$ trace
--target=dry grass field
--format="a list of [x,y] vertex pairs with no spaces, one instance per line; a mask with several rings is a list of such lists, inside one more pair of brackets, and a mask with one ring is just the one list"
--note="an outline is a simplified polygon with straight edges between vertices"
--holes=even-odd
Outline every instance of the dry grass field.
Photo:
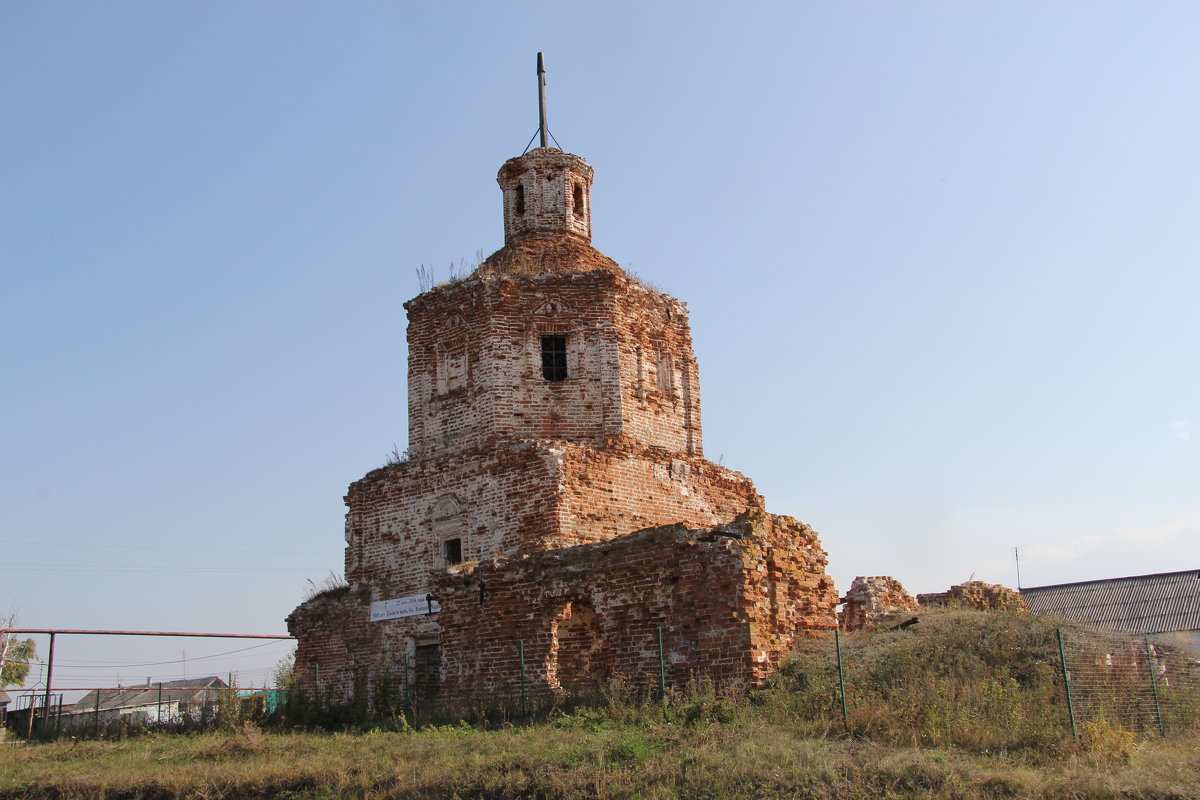
[[[849,707],[843,716],[829,642],[819,641],[798,654],[769,687],[749,698],[726,698],[698,687],[671,697],[666,705],[600,698],[590,705],[544,709],[534,718],[514,721],[499,715],[412,730],[401,716],[358,723],[333,732],[293,726],[228,725],[225,730],[184,734],[136,733],[115,739],[0,744],[0,799],[58,798],[141,800],[243,798],[688,798],[826,798],[840,800],[895,798],[1200,798],[1200,724],[1179,681],[1163,690],[1173,704],[1167,737],[1129,711],[1122,698],[1138,686],[1105,685],[1113,705],[1093,707],[1076,743],[1064,712],[1053,622],[1007,615],[947,612],[904,632],[871,632],[843,637]],[[1079,659],[1092,647],[1111,652],[1126,645],[1106,633],[1072,631]]]
[[688,724],[616,720],[587,715],[562,717],[552,723],[491,731],[455,726],[411,733],[275,734],[248,727],[232,732],[191,735],[152,735],[124,741],[88,741],[8,746],[0,757],[0,798],[17,798],[475,798],[835,798],[839,800],[897,798],[1200,798],[1200,745],[1193,739],[1149,741],[1128,754],[1063,746],[1059,751],[972,752],[953,748],[936,749],[821,737],[758,718]]

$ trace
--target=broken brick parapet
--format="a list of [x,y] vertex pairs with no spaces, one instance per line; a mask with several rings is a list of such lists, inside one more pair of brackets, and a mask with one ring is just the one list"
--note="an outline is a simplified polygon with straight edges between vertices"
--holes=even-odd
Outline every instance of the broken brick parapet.
[[898,613],[917,610],[918,606],[917,600],[905,590],[900,582],[889,576],[860,576],[855,578],[846,594],[840,601],[845,604],[839,615],[840,624],[844,630],[852,631],[876,624]]
[[967,583],[952,586],[947,592],[918,594],[916,599],[921,607],[953,607],[970,608],[982,610],[1008,611],[1027,614],[1029,610],[1019,592],[999,584],[990,584],[980,581],[972,581]]
[[503,275],[540,275],[558,271],[588,272],[601,271],[625,275],[618,263],[576,237],[550,235],[524,238],[506,245],[483,261],[471,274],[470,278]]
[[756,685],[779,666],[785,656],[799,640],[836,627],[836,609],[838,598],[832,579],[826,574],[827,556],[815,532],[811,527],[788,516],[769,514],[760,508],[749,510],[734,523],[717,530],[743,530],[746,534],[739,540],[743,555],[743,586],[741,594],[744,612],[751,626],[751,683]]

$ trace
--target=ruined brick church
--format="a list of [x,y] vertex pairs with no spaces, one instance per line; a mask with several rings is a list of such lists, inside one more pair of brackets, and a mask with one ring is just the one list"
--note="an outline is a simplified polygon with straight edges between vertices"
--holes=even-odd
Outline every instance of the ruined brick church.
[[774,669],[800,636],[835,627],[836,594],[826,572],[826,556],[812,528],[789,517],[770,515],[748,477],[703,459],[698,374],[685,303],[643,285],[591,246],[593,168],[583,158],[543,145],[505,163],[497,175],[503,198],[504,245],[464,279],[433,288],[408,302],[408,458],[369,473],[348,487],[344,586],[302,603],[287,620],[298,641],[295,673],[300,694],[332,703],[369,705],[383,693],[442,706],[605,688],[616,682],[677,686],[696,678],[738,689],[755,685]]

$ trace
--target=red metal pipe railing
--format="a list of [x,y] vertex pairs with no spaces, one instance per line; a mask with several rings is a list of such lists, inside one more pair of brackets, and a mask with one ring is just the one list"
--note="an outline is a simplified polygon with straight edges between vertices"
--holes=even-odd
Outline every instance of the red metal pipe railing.
[[94,635],[155,636],[186,637],[270,639],[283,640],[296,638],[289,635],[264,635],[229,633],[205,633],[183,632],[145,631],[73,629],[19,629],[0,629],[0,635],[11,634],[45,634],[50,636],[50,645],[47,666],[47,679],[45,691],[45,721],[49,724],[51,701],[53,664],[55,636],[61,634]]

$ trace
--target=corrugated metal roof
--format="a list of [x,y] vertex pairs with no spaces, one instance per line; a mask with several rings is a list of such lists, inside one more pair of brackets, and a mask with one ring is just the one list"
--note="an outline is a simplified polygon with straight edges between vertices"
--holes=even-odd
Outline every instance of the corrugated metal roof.
[[1080,582],[1020,589],[1022,596],[1033,613],[1058,615],[1071,619],[1123,631],[1138,633],[1159,633],[1200,630],[1200,570],[1185,571]]
[[192,679],[184,679],[162,683],[160,693],[159,684],[143,687],[131,687],[123,689],[92,691],[75,703],[76,710],[82,713],[93,711],[96,707],[97,694],[99,694],[99,710],[113,710],[156,705],[159,701],[172,702],[180,701],[199,702],[216,700],[219,695],[213,691],[228,687],[216,675],[204,678]]

